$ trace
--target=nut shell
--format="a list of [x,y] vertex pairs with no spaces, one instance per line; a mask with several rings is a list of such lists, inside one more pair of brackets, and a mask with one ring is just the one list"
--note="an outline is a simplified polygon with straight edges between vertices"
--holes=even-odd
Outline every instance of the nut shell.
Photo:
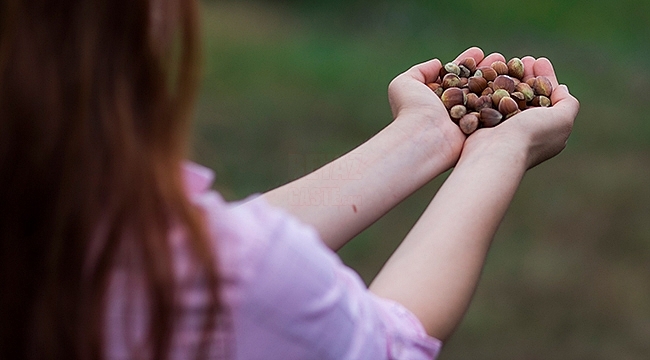
[[459,126],[461,130],[467,135],[469,135],[474,132],[478,128],[480,120],[479,119],[478,113],[469,113],[462,117],[459,121]]
[[552,83],[551,82],[547,77],[543,76],[538,76],[535,81],[533,88],[534,92],[538,95],[549,97],[551,96],[553,89]]
[[445,74],[452,73],[456,75],[460,75],[460,69],[458,65],[452,62],[451,62],[444,65],[444,70]]
[[527,105],[526,97],[523,93],[516,91],[512,93],[511,92],[511,97],[516,101],[520,110],[525,110]]
[[506,63],[502,61],[496,61],[491,64],[491,67],[496,71],[498,75],[506,75],[510,72]]
[[492,96],[492,101],[495,108],[497,108],[502,98],[506,97],[510,97],[510,94],[506,91],[508,90],[501,89],[497,89]]
[[478,76],[473,76],[468,79],[468,87],[473,93],[480,94],[484,90],[487,88],[487,81],[485,78]]
[[477,66],[475,59],[471,57],[469,57],[464,59],[458,64],[464,66],[472,73],[474,73],[476,70],[476,64]]
[[523,82],[521,82],[521,83],[515,86],[515,91],[518,92],[522,93],[525,97],[526,101],[529,102],[533,99],[535,95],[533,89],[527,83]]
[[450,116],[454,121],[458,121],[461,118],[467,113],[467,109],[465,106],[461,105],[454,105],[449,111]]
[[[479,67],[476,72],[480,71],[480,75],[486,79],[488,81],[493,81],[499,74],[494,69],[490,67],[485,66],[483,67]],[[475,72],[475,76],[479,76],[476,74]]]
[[531,101],[531,105],[537,107],[547,107],[551,106],[551,102],[549,98],[545,96],[541,95],[540,95],[538,96],[537,96]]
[[522,79],[524,75],[524,64],[521,59],[515,57],[508,61],[507,65],[508,69],[508,74],[513,77],[518,79]]
[[500,75],[494,80],[493,89],[495,90],[499,89],[503,89],[507,91],[510,93],[514,92],[515,88],[515,84],[513,80],[510,76],[506,75]]
[[452,87],[447,89],[443,92],[441,96],[441,100],[445,106],[449,111],[453,106],[458,105],[465,105],[465,95],[461,89],[456,87]]
[[503,116],[500,112],[492,108],[483,108],[479,113],[479,117],[481,124],[485,127],[492,127],[497,125],[502,120]]
[[453,73],[448,73],[443,77],[442,82],[442,87],[446,89],[450,88],[451,87],[460,87],[461,85],[461,81],[459,76]]
[[498,107],[498,111],[507,118],[508,117],[518,111],[519,111],[519,106],[515,100],[513,98],[509,97],[505,97],[500,100]]

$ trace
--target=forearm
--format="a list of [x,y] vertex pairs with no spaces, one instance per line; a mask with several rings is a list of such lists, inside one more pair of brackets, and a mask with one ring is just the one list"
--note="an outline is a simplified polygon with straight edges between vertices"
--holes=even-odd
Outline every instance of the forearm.
[[330,248],[336,250],[383,215],[409,195],[436,176],[449,169],[455,160],[439,129],[408,119],[397,119],[368,141],[348,153],[308,175],[267,193],[262,196],[271,204],[286,209],[302,221],[315,227],[323,240]]
[[525,158],[514,151],[508,153],[484,151],[480,156],[462,157],[454,170],[411,231],[371,285],[371,290],[381,296],[400,302],[417,316],[431,335],[443,340],[447,339],[461,320],[468,306],[479,278],[490,243],[511,201],[525,171]]

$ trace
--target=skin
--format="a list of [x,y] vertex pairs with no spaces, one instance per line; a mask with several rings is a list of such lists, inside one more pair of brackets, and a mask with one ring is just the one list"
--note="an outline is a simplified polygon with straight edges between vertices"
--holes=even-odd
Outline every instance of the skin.
[[[394,121],[372,138],[352,151],[313,173],[263,195],[269,203],[284,208],[315,228],[329,247],[336,250],[416,190],[437,176],[453,167],[452,172],[415,225],[372,283],[369,290],[380,296],[399,302],[418,317],[429,334],[445,342],[462,320],[477,285],[489,246],[526,170],[557,155],[565,146],[580,106],[566,87],[559,85],[551,63],[546,58],[522,57],[525,67],[525,77],[543,75],[550,79],[555,89],[551,98],[553,107],[526,110],[496,127],[480,129],[467,138],[450,119],[444,105],[426,85],[437,77],[442,64],[436,59],[414,66],[394,79],[387,88]],[[337,188],[341,194],[355,195],[356,203],[333,206],[329,204],[299,204],[296,195],[301,191],[317,191],[326,188]],[[480,67],[498,60],[505,61],[503,55],[495,53],[485,56],[480,48],[470,48],[456,58],[455,63],[472,56]],[[332,179],[332,170],[341,169],[355,163],[353,177]]]

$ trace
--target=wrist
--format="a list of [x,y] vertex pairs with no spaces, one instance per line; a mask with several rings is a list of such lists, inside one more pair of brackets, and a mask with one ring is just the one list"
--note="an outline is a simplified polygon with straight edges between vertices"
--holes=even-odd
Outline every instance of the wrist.
[[519,169],[524,172],[528,169],[528,158],[529,148],[526,139],[503,136],[484,136],[487,132],[481,133],[480,131],[473,134],[467,139],[458,163],[477,162],[497,163],[506,164],[514,168]]
[[427,164],[432,165],[440,171],[432,176],[435,176],[449,169],[455,165],[460,156],[466,136],[447,118],[443,118],[438,121],[430,116],[415,114],[398,115],[395,119],[389,126],[406,135],[406,140],[415,151],[422,155],[424,162],[418,165]]

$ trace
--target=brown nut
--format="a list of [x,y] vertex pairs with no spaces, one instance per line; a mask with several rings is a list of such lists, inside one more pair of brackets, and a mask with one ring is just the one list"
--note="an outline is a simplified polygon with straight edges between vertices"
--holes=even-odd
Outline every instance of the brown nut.
[[506,63],[502,61],[496,61],[491,64],[491,67],[496,71],[498,75],[507,75],[509,71]]
[[480,93],[487,88],[487,81],[485,78],[477,76],[473,76],[468,79],[468,88],[474,93],[478,94]]
[[470,70],[466,67],[463,65],[459,65],[460,72],[458,76],[466,78],[471,76],[472,74]]
[[474,109],[475,111],[479,111],[484,108],[488,108],[493,106],[492,97],[491,93],[490,95],[483,95],[479,97],[477,101]]
[[449,111],[453,106],[458,105],[465,105],[465,95],[461,89],[456,87],[452,87],[447,89],[443,92],[441,96],[441,100],[445,106]]
[[466,87],[468,83],[468,78],[466,77],[460,77],[460,87]]
[[534,88],[536,80],[536,78],[535,77],[531,77],[525,80],[525,82],[532,88]]
[[482,95],[492,95],[494,92],[494,90],[490,87],[486,87],[481,94]]
[[467,109],[465,106],[461,105],[454,105],[449,111],[450,117],[456,122],[461,118],[467,113]]
[[524,65],[521,59],[515,57],[508,61],[507,65],[508,69],[508,74],[513,77],[518,79],[522,79],[524,75]]
[[479,111],[479,117],[481,124],[485,127],[491,127],[495,126],[502,120],[503,116],[500,112],[492,108],[485,108]]
[[475,110],[478,103],[479,96],[477,94],[473,93],[470,93],[466,95],[466,107],[471,110]]
[[540,95],[538,96],[537,96],[531,101],[531,105],[537,107],[547,107],[551,106],[551,102],[549,98],[545,96],[541,95]]
[[538,95],[549,97],[551,96],[553,89],[552,83],[551,82],[547,77],[543,76],[538,76],[535,81],[533,88],[534,92]]
[[457,74],[449,73],[443,77],[442,82],[442,87],[446,89],[452,87],[460,87],[461,81]]
[[445,74],[440,76],[443,76],[449,73],[452,73],[456,75],[460,75],[460,69],[458,65],[452,62],[448,62],[450,63],[445,64],[443,68]]
[[525,95],[520,92],[516,91],[510,94],[512,98],[516,101],[520,110],[525,110],[527,106],[527,103]]
[[510,76],[506,75],[500,75],[494,80],[493,89],[495,90],[499,89],[503,89],[507,91],[510,93],[514,91],[515,89],[515,84],[513,80]]
[[525,97],[526,101],[529,102],[532,100],[535,95],[533,89],[527,83],[523,82],[521,82],[521,83],[515,86],[515,91],[518,92],[522,93]]
[[515,100],[513,98],[509,97],[505,97],[500,100],[500,101],[498,105],[498,111],[507,118],[511,115],[519,110],[519,106]]
[[503,97],[510,97],[510,95],[507,90],[501,89],[497,89],[492,95],[492,101],[495,108],[497,108],[499,104]]
[[479,117],[478,113],[469,113],[464,116],[460,119],[458,124],[460,128],[466,135],[470,135],[478,128],[479,124]]
[[477,66],[475,59],[471,57],[469,57],[464,59],[458,64],[464,66],[472,73],[474,73],[476,70],[476,64]]
[[[487,81],[492,81],[499,75],[494,69],[490,67],[485,66],[477,69],[477,72],[480,71],[480,76],[484,77]],[[476,74],[475,72],[475,76],[479,76]]]

